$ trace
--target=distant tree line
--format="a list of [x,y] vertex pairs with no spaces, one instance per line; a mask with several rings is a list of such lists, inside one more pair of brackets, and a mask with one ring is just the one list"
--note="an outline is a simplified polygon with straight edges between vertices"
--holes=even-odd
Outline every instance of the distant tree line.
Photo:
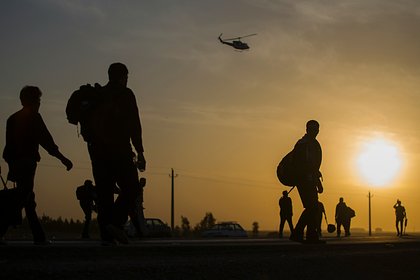
[[[80,238],[84,223],[83,221],[59,217],[55,219],[44,214],[40,219],[40,221],[48,237],[52,239]],[[196,224],[192,227],[188,218],[184,216],[181,216],[181,225],[175,227],[173,234],[174,237],[180,237],[187,238],[200,237],[203,231],[210,229],[215,225],[217,221],[212,212],[206,212],[203,218]],[[32,239],[31,233],[27,218],[24,217],[21,225],[9,230],[5,238],[16,239]],[[90,229],[90,234],[92,238],[99,238],[99,231],[98,224],[96,219],[92,219]],[[253,236],[257,236],[259,228],[258,222],[254,222],[252,225],[252,230]]]
[[[40,217],[40,221],[49,239],[59,238],[61,239],[70,238],[79,238],[83,228],[84,222],[79,220],[70,219],[59,217],[55,219],[44,214],[44,215]],[[28,239],[32,240],[31,231],[26,217],[24,217],[21,225],[15,227],[10,229],[9,230],[6,235],[6,238],[17,239]],[[98,225],[96,219],[92,219],[90,228],[91,236],[94,237],[99,236],[99,230]]]

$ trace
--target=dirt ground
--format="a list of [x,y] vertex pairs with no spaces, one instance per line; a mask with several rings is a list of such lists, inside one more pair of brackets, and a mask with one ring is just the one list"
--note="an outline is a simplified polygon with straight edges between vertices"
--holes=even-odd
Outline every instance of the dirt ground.
[[0,247],[0,279],[58,279],[62,280],[71,279],[205,279],[378,279],[420,279],[420,238],[402,240],[392,239],[372,239],[342,242],[338,241],[328,242],[324,245],[304,245],[288,241],[266,240],[246,240],[242,241],[216,240],[180,241],[174,240],[136,241],[131,244],[111,247],[100,246],[98,242],[60,241],[48,246],[35,246],[29,243],[13,242]]

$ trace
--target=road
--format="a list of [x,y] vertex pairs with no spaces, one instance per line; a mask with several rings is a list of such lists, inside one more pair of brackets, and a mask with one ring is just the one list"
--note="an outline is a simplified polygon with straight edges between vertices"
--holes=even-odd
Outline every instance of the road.
[[0,270],[1,279],[100,279],[104,280],[111,279],[324,279],[420,279],[420,236],[406,236],[402,238],[391,236],[370,237],[362,236],[342,239],[326,238],[328,244],[320,245],[308,245],[291,242],[286,239],[208,239],[186,240],[168,239],[133,241],[131,244],[111,247],[103,247],[96,241],[81,241],[77,240],[57,241],[48,246],[33,246],[29,241],[11,241],[8,245],[0,247]]

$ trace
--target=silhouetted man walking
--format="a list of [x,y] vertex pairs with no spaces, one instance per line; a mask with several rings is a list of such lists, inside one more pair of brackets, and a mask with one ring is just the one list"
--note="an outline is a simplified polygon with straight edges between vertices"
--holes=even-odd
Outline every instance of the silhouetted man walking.
[[343,225],[345,232],[345,236],[349,236],[350,234],[350,226],[351,218],[349,208],[344,201],[343,197],[340,197],[339,202],[336,206],[335,217],[335,218],[337,225],[337,237],[340,237],[341,233],[341,226]]
[[292,221],[293,211],[292,201],[290,197],[288,197],[288,192],[286,191],[282,191],[283,196],[279,199],[280,215],[279,235],[279,239],[283,237],[283,231],[286,220],[287,221],[290,231],[291,235],[293,232],[293,225]]
[[404,220],[406,217],[406,212],[405,207],[401,205],[401,201],[399,200],[397,200],[396,204],[393,206],[395,210],[396,220],[397,237],[398,236],[402,236],[403,232],[403,224]]
[[[134,211],[138,194],[138,186],[139,182],[137,170],[144,171],[146,163],[143,153],[142,132],[138,108],[134,93],[127,87],[128,71],[127,67],[121,63],[113,63],[108,70],[109,82],[101,89],[99,101],[92,118],[92,136],[88,143],[88,147],[98,196],[98,221],[103,246],[113,244],[115,240],[121,243],[128,243],[128,240],[122,229],[128,218],[128,214]],[[121,189],[114,203],[114,190],[116,184]],[[134,146],[137,156],[133,151],[132,146]]]
[[[22,205],[24,208],[33,236],[34,244],[41,245],[48,243],[46,237],[35,210],[36,206],[34,188],[34,180],[37,163],[41,158],[39,152],[39,146],[43,147],[49,154],[60,160],[68,171],[73,167],[72,162],[60,152],[45,124],[39,112],[42,93],[38,87],[32,86],[25,86],[20,93],[20,98],[23,108],[9,117],[7,121],[6,130],[6,145],[3,153],[3,157],[9,166],[8,180],[16,182],[16,186],[20,192]],[[0,229],[0,236],[3,236],[7,230],[7,226]]]
[[318,199],[318,193],[323,193],[323,187],[320,179],[322,176],[320,171],[319,171],[322,160],[322,150],[320,145],[316,138],[319,132],[319,123],[314,120],[309,120],[306,125],[306,133],[296,144],[293,151],[293,160],[296,166],[297,178],[297,187],[304,209],[301,215],[290,239],[295,241],[302,242],[304,241],[304,231],[306,226],[306,242],[311,243],[320,243],[316,228],[317,227]]
[[92,212],[97,210],[96,202],[97,200],[97,195],[96,188],[93,184],[91,180],[86,180],[82,186],[77,187],[76,192],[76,196],[82,209],[84,213],[85,217],[84,225],[82,233],[82,238],[90,238],[89,230],[92,217]]

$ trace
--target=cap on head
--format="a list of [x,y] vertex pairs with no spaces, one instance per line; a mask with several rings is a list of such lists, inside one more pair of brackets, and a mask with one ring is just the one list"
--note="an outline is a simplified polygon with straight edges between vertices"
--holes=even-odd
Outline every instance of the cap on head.
[[108,72],[108,76],[110,81],[117,81],[123,78],[127,77],[128,73],[128,68],[122,63],[117,62],[119,63],[114,63],[109,66]]
[[39,104],[40,100],[41,95],[42,97],[42,93],[41,91],[38,87],[34,86],[24,86],[20,92],[20,96],[21,104],[24,106],[28,106],[32,105]]

